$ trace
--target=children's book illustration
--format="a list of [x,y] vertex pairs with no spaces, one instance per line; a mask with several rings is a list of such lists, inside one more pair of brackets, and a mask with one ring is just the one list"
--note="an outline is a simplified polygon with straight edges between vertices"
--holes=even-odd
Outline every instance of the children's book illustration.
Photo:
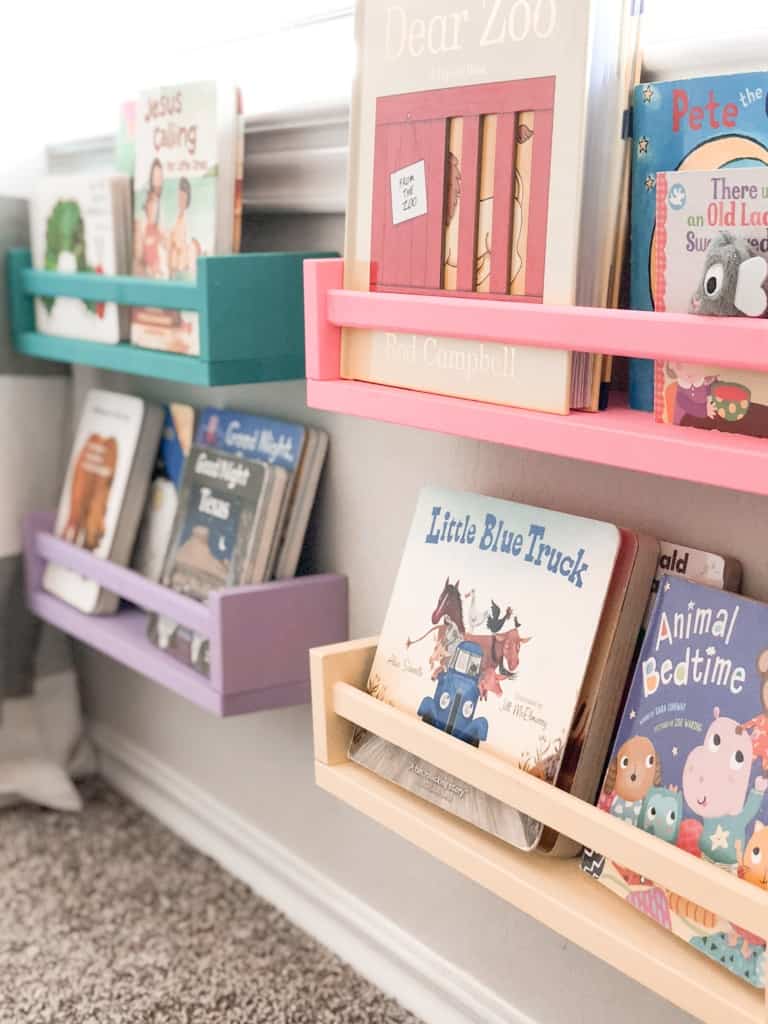
[[60,535],[63,539],[89,550],[97,548],[105,533],[106,511],[116,467],[118,454],[118,442],[115,437],[90,434],[79,452],[72,477],[69,504],[69,513]]
[[[633,108],[633,156],[631,218],[631,308],[649,310],[658,308],[659,292],[657,249],[659,239],[656,227],[657,190],[660,172],[693,172],[768,167],[768,122],[765,105],[768,81],[765,71],[640,84],[635,90]],[[648,360],[632,360],[631,399],[634,408],[653,409],[653,363]]]
[[546,224],[550,170],[555,79],[551,77],[382,97],[377,100],[374,154],[372,245],[373,287],[456,292],[541,300],[546,243],[540,233],[527,231],[531,216],[537,225]]
[[[598,803],[601,808],[628,823],[761,887],[768,888],[768,877],[763,860],[768,838],[764,823],[768,809],[768,766],[763,758],[768,659],[765,643],[768,609],[764,604],[665,575],[637,666]],[[582,867],[636,908],[644,912],[719,963],[757,987],[765,984],[765,940],[662,888],[628,868],[586,850]]]
[[[476,495],[425,489],[420,497],[369,679],[369,692],[472,747],[482,747],[549,781],[556,779],[619,547],[619,531],[610,525]],[[542,826],[372,735],[359,735],[350,751],[353,759],[476,824],[526,849],[536,845]]]
[[[124,175],[53,175],[40,178],[31,202],[31,235],[33,264],[37,269],[68,274],[91,273],[112,275],[127,273],[127,228],[130,180]],[[105,343],[119,343],[127,324],[127,319],[116,304],[64,296],[46,296],[35,299],[36,326],[39,332]]]
[[[154,89],[140,95],[136,113],[136,131],[132,273],[146,278],[195,281],[197,258],[230,250],[231,235],[223,245],[222,211],[227,208],[231,211],[233,201],[236,146],[234,94],[228,129],[232,139],[223,134],[223,95],[215,82],[200,82]],[[131,339],[137,345],[190,354],[199,353],[199,327],[197,314],[175,310],[136,308],[132,316]],[[233,183],[228,208],[223,201],[223,192]],[[228,234],[233,220],[229,218],[226,225]]]

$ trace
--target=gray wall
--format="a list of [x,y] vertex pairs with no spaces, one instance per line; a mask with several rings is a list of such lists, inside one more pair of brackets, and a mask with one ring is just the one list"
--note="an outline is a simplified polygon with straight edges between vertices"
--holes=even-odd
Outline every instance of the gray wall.
[[[604,965],[319,790],[313,785],[310,713],[308,706],[219,721],[92,651],[78,649],[87,713],[161,759],[447,958],[454,961],[534,1020],[635,1024],[671,1024],[689,1019]],[[307,559],[314,569],[345,572],[350,578],[351,636],[378,632],[419,487],[427,483],[465,489],[615,521],[656,535],[737,556],[746,563],[745,590],[768,600],[768,569],[762,522],[767,506],[761,499],[480,443],[306,410],[303,382],[205,390],[79,369],[76,373],[77,392],[94,383],[155,398],[219,404],[295,419],[324,427],[331,435],[330,453],[311,530]],[[248,243],[261,248],[302,247],[342,248],[340,217],[263,217],[249,222]]]

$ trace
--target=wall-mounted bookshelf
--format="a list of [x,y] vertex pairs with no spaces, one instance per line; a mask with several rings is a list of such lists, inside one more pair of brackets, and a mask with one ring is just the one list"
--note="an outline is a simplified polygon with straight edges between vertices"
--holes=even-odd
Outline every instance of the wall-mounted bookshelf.
[[540,305],[394,293],[346,291],[343,287],[343,260],[308,261],[305,265],[305,297],[308,403],[311,407],[675,478],[764,495],[768,494],[768,439],[657,424],[650,414],[628,409],[625,396],[617,395],[607,411],[560,416],[344,379],[340,375],[340,346],[342,326],[530,345],[540,347],[706,363],[768,371],[768,323],[764,320],[706,318],[675,314]]
[[[304,378],[304,347],[302,263],[311,253],[250,253],[199,258],[195,282],[149,280],[127,276],[109,276],[91,273],[61,273],[32,269],[29,251],[16,249],[8,251],[6,265],[12,337],[16,351],[39,358],[205,386],[225,385]],[[200,354],[196,356],[139,348],[126,341],[113,345],[42,334],[35,331],[34,297],[66,297],[125,305],[198,312],[200,328]]]
[[[261,584],[223,589],[213,594],[202,604],[56,537],[51,533],[54,517],[49,512],[28,516],[24,525],[24,556],[28,608],[41,619],[218,716],[227,716],[308,702],[309,696],[307,649],[317,644],[339,641],[347,636],[347,578],[332,574],[304,576]],[[44,590],[41,583],[46,562],[53,562],[89,577],[125,600],[115,615],[85,615]],[[210,673],[209,677],[155,646],[147,636],[147,612],[157,612],[210,639]]]
[[313,650],[311,656],[316,781],[318,785],[666,999],[709,1024],[767,1024],[768,1006],[764,993],[732,975],[580,871],[578,860],[560,860],[521,851],[348,760],[348,748],[354,727],[362,727],[597,851],[761,936],[768,936],[768,893],[716,867],[627,824],[488,753],[476,749],[367,694],[365,688],[376,648],[375,637]]

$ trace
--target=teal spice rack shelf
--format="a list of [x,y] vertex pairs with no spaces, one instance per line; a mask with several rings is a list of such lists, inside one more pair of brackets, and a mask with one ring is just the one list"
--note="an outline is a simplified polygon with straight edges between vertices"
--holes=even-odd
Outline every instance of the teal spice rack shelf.
[[[7,254],[8,301],[13,345],[20,353],[39,358],[206,386],[225,385],[304,378],[305,374],[302,264],[306,258],[335,255],[305,252],[289,253],[248,253],[198,258],[196,281],[161,281],[125,276],[109,276],[91,273],[62,273],[32,269],[29,250],[11,249]],[[108,344],[41,334],[35,330],[34,297],[71,297],[91,301],[198,312],[201,354],[194,356],[142,348],[124,342]]]

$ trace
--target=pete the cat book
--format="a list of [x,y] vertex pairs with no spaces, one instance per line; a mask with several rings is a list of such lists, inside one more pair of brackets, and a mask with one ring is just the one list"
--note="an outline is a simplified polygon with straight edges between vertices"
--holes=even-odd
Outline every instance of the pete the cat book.
[[[742,878],[745,883],[768,889],[768,799],[768,605],[677,577],[664,576],[623,712],[598,804],[605,812]],[[765,940],[662,887],[589,849],[582,859],[583,869],[626,901],[714,961],[757,987],[765,984]]]
[[[620,531],[613,525],[482,496],[430,488],[421,491],[367,685],[371,694],[471,746],[479,747],[551,781],[556,780],[620,545]],[[543,826],[506,805],[371,734],[358,731],[350,747],[350,758],[448,811],[526,850],[537,845]]]
[[[764,167],[768,162],[768,72],[764,71],[644,83],[635,88],[633,107],[633,146],[631,195],[630,304],[633,309],[650,310],[656,308],[658,289],[656,270],[656,197],[658,174],[664,171],[713,171],[725,168]],[[652,410],[654,394],[653,365],[652,360],[632,359],[630,363],[630,403],[633,408]]]
[[[705,316],[766,316],[768,301],[768,168],[738,168],[715,171],[660,173],[656,176],[657,207],[655,255],[656,275],[656,306],[658,310]],[[768,375],[760,372],[699,364],[659,361],[655,368],[654,410],[656,421],[763,437],[768,436]]]

